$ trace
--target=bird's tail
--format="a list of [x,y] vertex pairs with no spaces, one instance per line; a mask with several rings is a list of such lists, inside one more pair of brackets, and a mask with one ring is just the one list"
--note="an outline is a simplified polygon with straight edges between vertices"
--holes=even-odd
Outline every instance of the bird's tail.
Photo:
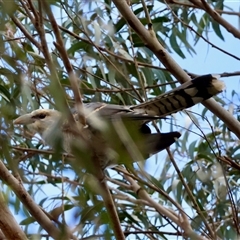
[[185,83],[169,92],[163,94],[154,99],[138,105],[131,107],[131,109],[140,114],[147,114],[151,116],[165,117],[165,116],[190,107],[205,100],[206,100],[219,93],[223,90],[225,86],[223,81],[218,80],[219,75],[214,75],[208,74],[210,75],[206,75],[200,76],[192,80]]
[[144,152],[148,155],[154,154],[161,151],[165,149],[175,142],[181,135],[179,132],[171,132],[167,133],[163,133],[149,134],[144,135],[145,140],[144,141]]

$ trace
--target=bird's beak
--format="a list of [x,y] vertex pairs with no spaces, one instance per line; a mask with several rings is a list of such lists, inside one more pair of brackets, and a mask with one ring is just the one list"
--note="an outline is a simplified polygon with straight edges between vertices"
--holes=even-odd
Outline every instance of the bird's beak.
[[13,121],[13,124],[20,124],[25,125],[30,124],[34,122],[32,118],[31,114],[26,114],[24,115],[23,115],[19,117]]

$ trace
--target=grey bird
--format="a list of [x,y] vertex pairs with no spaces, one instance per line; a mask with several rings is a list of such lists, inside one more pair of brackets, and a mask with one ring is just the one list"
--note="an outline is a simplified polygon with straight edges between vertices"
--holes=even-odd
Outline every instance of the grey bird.
[[[176,88],[153,99],[137,105],[129,106],[125,106],[96,102],[84,104],[84,114],[87,122],[87,126],[83,126],[79,120],[77,112],[73,112],[74,124],[67,119],[63,119],[63,115],[59,111],[47,109],[39,109],[27,114],[21,116],[14,120],[13,124],[19,124],[26,125],[35,133],[39,133],[45,142],[54,147],[56,139],[62,138],[63,149],[70,154],[75,148],[87,149],[99,157],[101,161],[101,167],[104,168],[114,162],[119,163],[118,155],[119,145],[116,148],[115,139],[118,133],[112,134],[112,130],[105,132],[101,130],[106,128],[106,122],[112,123],[122,121],[130,124],[130,131],[134,137],[134,142],[145,159],[150,155],[159,152],[173,144],[181,135],[179,132],[157,133],[152,133],[147,123],[153,120],[163,118],[171,114],[182,110],[208,99],[224,90],[224,83],[218,79],[219,76],[209,74],[201,76],[183,84]],[[125,148],[128,148],[128,143],[125,142]],[[111,138],[107,139],[110,133]]]

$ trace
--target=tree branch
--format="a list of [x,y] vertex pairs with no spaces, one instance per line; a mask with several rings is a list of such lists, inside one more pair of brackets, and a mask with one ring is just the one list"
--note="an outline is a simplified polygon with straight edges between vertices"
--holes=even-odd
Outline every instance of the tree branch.
[[126,174],[124,176],[129,183],[131,184],[132,190],[136,193],[139,198],[144,200],[148,202],[149,206],[150,206],[156,209],[160,214],[165,216],[175,223],[180,227],[181,227],[184,232],[183,235],[197,240],[205,240],[205,238],[199,235],[193,231],[185,213],[182,208],[179,215],[173,211],[166,208],[157,203],[149,196],[147,192],[136,183],[131,177]]
[[18,224],[15,219],[11,212],[7,206],[7,205],[2,192],[0,192],[0,228],[7,239],[21,240],[25,240],[29,239],[27,237]]
[[232,33],[235,37],[240,39],[240,31],[223,18],[222,18],[218,12],[211,8],[209,4],[204,0],[201,0],[201,2],[198,0],[190,0],[190,2],[191,2],[203,9],[217,22],[225,28],[228,32]]
[[64,45],[63,40],[60,33],[58,25],[55,19],[50,7],[50,3],[44,0],[42,2],[42,3],[51,24],[57,41],[55,44],[55,46],[58,50],[61,56],[61,58],[68,73],[71,86],[74,94],[75,104],[76,110],[80,117],[80,120],[84,127],[86,125],[86,121],[85,117],[83,113],[83,107],[82,98],[79,89],[78,84],[78,80],[75,74],[72,66],[69,60],[67,52]]
[[[1,160],[0,163],[0,179],[6,183],[13,191],[17,196],[26,208],[41,226],[49,235],[55,239],[59,239],[59,238],[62,234],[62,233],[49,219],[43,212],[37,204],[36,204],[28,193],[20,182],[15,178],[12,175],[5,166]],[[65,239],[68,239],[67,235]],[[15,238],[10,238],[13,239]]]

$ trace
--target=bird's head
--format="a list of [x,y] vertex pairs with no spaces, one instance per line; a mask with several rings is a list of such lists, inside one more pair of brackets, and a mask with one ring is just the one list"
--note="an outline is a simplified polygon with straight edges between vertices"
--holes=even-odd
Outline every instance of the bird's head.
[[23,115],[14,120],[13,123],[14,124],[26,125],[29,129],[35,133],[39,133],[43,139],[45,137],[49,130],[52,130],[59,122],[61,118],[61,113],[55,110],[45,109],[39,109],[27,114]]

